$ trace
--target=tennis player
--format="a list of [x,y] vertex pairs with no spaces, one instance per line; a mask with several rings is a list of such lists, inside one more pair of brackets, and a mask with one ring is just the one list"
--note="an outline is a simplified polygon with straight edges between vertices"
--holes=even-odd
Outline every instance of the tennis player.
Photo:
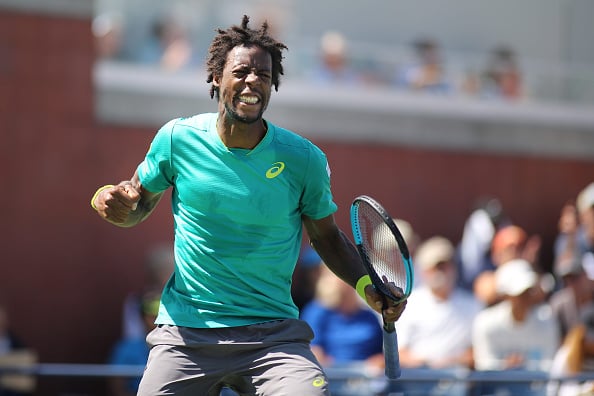
[[[298,318],[298,311],[290,296],[291,277],[299,252],[304,224],[311,243],[331,270],[357,290],[374,310],[382,311],[381,298],[374,290],[354,246],[336,224],[333,215],[337,208],[330,189],[330,172],[325,154],[308,140],[263,119],[273,87],[277,90],[283,70],[282,53],[287,47],[269,35],[266,22],[258,30],[248,27],[249,18],[244,16],[241,25],[218,31],[209,48],[207,66],[211,97],[218,100],[218,112],[171,120],[158,131],[145,157],[130,180],[99,188],[92,198],[91,205],[103,219],[120,227],[134,226],[148,217],[167,189],[171,188],[175,238],[175,271],[163,290],[155,329],[147,337],[151,350],[138,395],[218,395],[223,386],[231,387],[241,395],[281,396],[329,395],[326,376],[309,348],[313,330]],[[388,321],[397,321],[406,305],[391,303],[383,312]]]

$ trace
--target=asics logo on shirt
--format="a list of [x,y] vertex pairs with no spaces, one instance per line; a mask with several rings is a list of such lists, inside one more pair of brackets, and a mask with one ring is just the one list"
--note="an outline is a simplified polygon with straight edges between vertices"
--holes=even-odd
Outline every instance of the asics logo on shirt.
[[276,162],[275,164],[274,162],[272,167],[266,171],[266,178],[271,179],[275,178],[276,177],[280,174],[281,174],[285,167],[285,163],[283,162]]

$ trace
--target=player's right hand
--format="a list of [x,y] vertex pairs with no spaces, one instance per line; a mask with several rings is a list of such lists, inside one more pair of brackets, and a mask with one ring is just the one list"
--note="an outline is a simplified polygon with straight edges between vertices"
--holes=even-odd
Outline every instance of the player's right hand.
[[141,196],[140,191],[129,181],[124,181],[115,186],[102,190],[95,199],[95,207],[97,212],[101,217],[110,222],[116,224],[125,224],[131,212],[135,211]]

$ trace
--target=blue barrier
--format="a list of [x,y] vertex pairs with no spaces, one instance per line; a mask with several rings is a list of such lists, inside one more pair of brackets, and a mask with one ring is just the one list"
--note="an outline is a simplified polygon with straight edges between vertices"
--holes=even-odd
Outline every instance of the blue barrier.
[[[362,366],[329,367],[325,368],[333,396],[365,396],[380,395],[384,396],[417,395],[454,396],[515,395],[548,396],[557,394],[555,390],[563,383],[581,383],[587,381],[594,381],[594,373],[581,373],[575,376],[555,377],[549,376],[547,372],[522,370],[490,371],[478,371],[462,369],[444,370],[422,369],[403,369],[401,378],[395,381],[389,381],[381,374],[371,373]],[[0,376],[10,374],[26,375],[38,377],[97,377],[101,378],[116,377],[134,377],[141,376],[145,366],[131,365],[82,364],[71,363],[40,363],[26,366],[0,366]],[[232,395],[232,392],[225,392],[224,395]]]

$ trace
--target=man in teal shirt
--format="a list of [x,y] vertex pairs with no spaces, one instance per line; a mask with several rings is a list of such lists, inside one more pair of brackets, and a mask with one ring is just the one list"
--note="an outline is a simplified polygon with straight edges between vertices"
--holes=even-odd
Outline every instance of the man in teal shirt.
[[[138,395],[218,395],[222,386],[230,386],[243,395],[328,395],[325,373],[309,349],[312,332],[308,325],[300,320],[290,293],[291,278],[299,252],[304,224],[311,244],[331,270],[352,286],[364,291],[367,302],[376,310],[381,311],[381,298],[365,278],[366,273],[354,246],[336,224],[333,215],[337,208],[330,191],[330,170],[324,153],[309,141],[262,118],[270,98],[272,87],[278,88],[284,45],[269,36],[266,22],[258,31],[248,27],[249,18],[244,17],[241,25],[218,31],[209,49],[207,68],[212,97],[218,100],[218,112],[171,120],[158,131],[146,156],[130,180],[99,188],[90,202],[101,217],[118,226],[129,227],[140,223],[152,212],[165,191],[171,187],[175,237],[175,272],[163,290],[156,329],[146,337],[152,348]],[[396,321],[406,304],[390,305],[383,313],[387,320]]]

